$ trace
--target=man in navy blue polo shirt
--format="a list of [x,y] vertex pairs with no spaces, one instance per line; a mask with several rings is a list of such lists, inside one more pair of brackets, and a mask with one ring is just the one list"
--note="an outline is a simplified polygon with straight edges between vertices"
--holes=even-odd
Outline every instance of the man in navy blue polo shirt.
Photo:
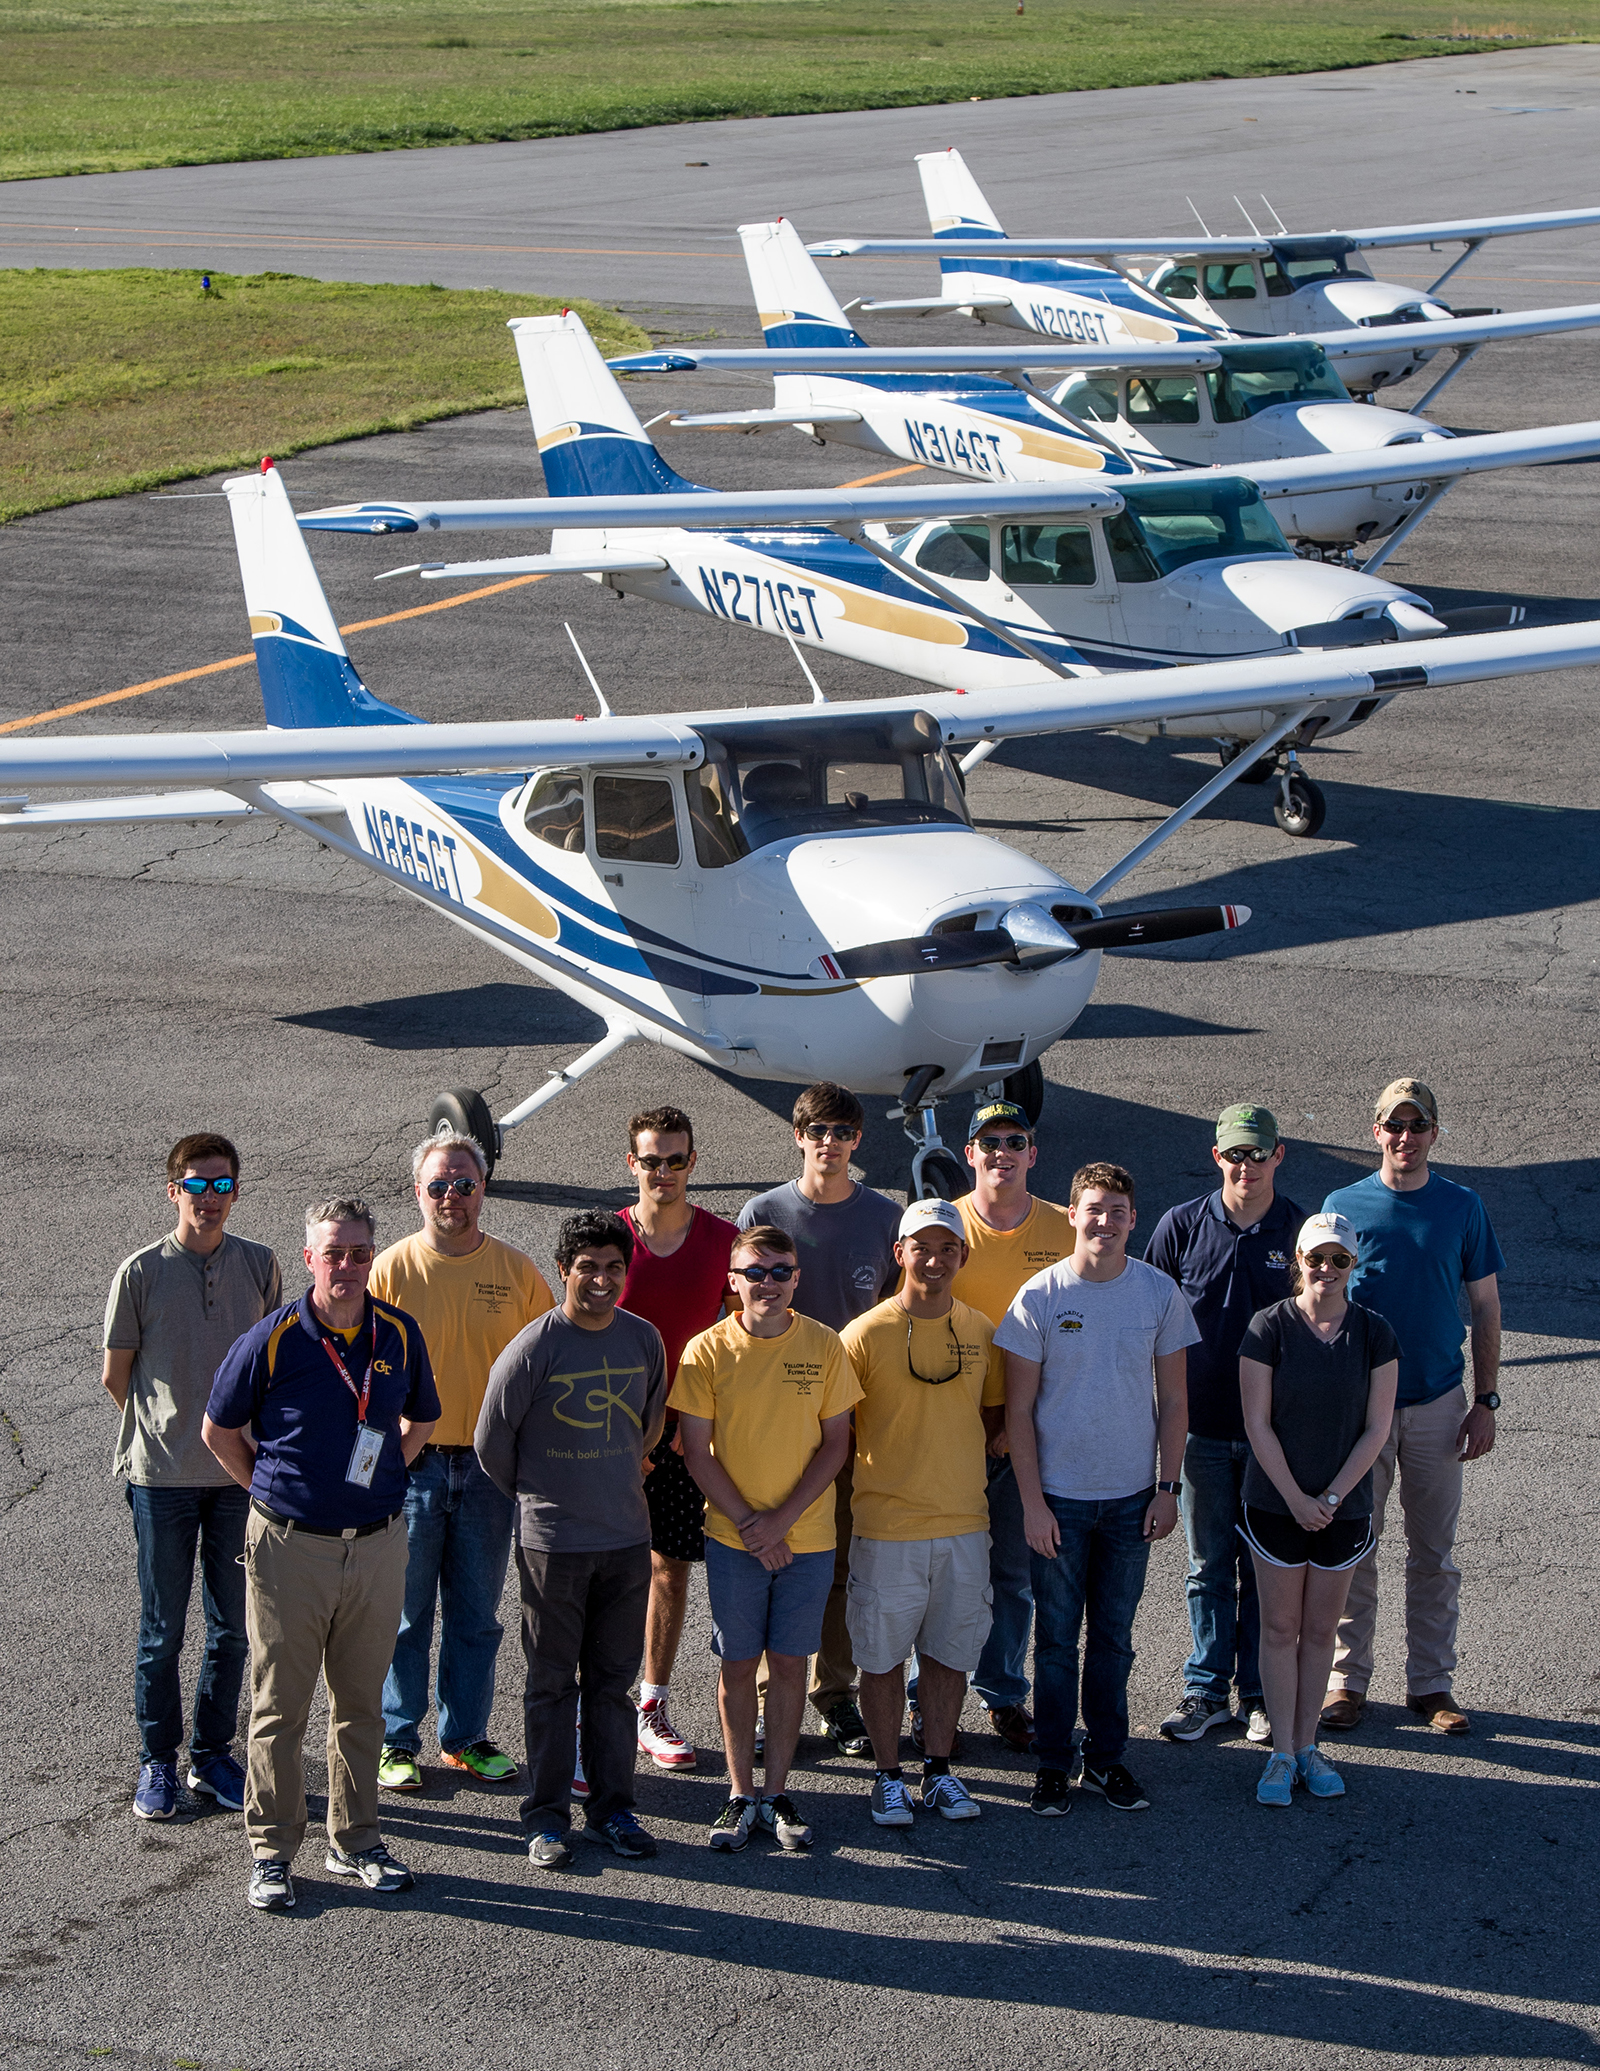
[[304,1257],[313,1282],[300,1301],[274,1311],[236,1341],[216,1373],[203,1427],[205,1442],[251,1498],[245,1554],[252,1697],[244,1817],[253,1863],[247,1901],[259,1910],[284,1911],[296,1904],[290,1866],[307,1826],[301,1744],[320,1672],[329,1692],[327,1870],[383,1893],[407,1889],[413,1877],[382,1845],[378,1825],[378,1762],[383,1739],[382,1686],[395,1646],[404,1594],[408,1541],[403,1516],[408,1470],[441,1414],[426,1347],[414,1319],[367,1294],[376,1223],[367,1204],[347,1197],[308,1208]]
[[1170,1209],[1157,1226],[1146,1253],[1147,1262],[1170,1274],[1188,1298],[1203,1341],[1190,1349],[1188,1360],[1188,1428],[1182,1476],[1182,1511],[1190,1559],[1186,1589],[1193,1647],[1184,1671],[1184,1695],[1159,1728],[1168,1739],[1191,1741],[1232,1718],[1231,1689],[1237,1683],[1239,1711],[1253,1742],[1271,1739],[1258,1668],[1259,1610],[1250,1556],[1237,1532],[1244,1470],[1249,1454],[1239,1393],[1239,1345],[1255,1312],[1287,1297],[1301,1209],[1276,1191],[1276,1176],[1285,1153],[1273,1113],[1257,1104],[1238,1104],[1219,1115],[1212,1155],[1222,1174],[1221,1189]]

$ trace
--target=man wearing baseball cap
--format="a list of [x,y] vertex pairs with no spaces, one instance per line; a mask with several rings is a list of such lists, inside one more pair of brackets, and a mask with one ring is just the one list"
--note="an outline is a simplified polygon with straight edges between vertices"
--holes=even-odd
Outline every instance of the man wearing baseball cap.
[[1184,1670],[1184,1693],[1159,1728],[1168,1739],[1191,1741],[1233,1720],[1233,1690],[1250,1739],[1261,1744],[1271,1738],[1258,1665],[1259,1611],[1252,1561],[1239,1532],[1243,1480],[1250,1454],[1240,1397],[1239,1347],[1254,1314],[1287,1298],[1301,1209],[1275,1189],[1285,1150],[1274,1114],[1261,1104],[1232,1104],[1217,1117],[1212,1157],[1221,1174],[1221,1188],[1170,1209],[1159,1222],[1144,1257],[1172,1277],[1188,1298],[1201,1339],[1187,1354],[1188,1434],[1185,1440],[1181,1506],[1189,1557],[1186,1591],[1193,1646]]
[[[1349,1284],[1350,1297],[1387,1320],[1400,1346],[1398,1392],[1391,1434],[1373,1469],[1373,1531],[1381,1534],[1388,1497],[1398,1473],[1406,1539],[1407,1705],[1441,1733],[1469,1733],[1470,1721],[1453,1701],[1460,1575],[1452,1554],[1463,1492],[1463,1463],[1485,1456],[1494,1445],[1500,1337],[1498,1274],[1506,1265],[1483,1203],[1473,1191],[1429,1171],[1429,1157],[1440,1132],[1438,1100],[1423,1080],[1402,1076],[1385,1087],[1375,1103],[1373,1134],[1382,1154],[1379,1171],[1326,1197],[1324,1210],[1344,1215],[1359,1233],[1360,1263]],[[1337,1644],[1322,1725],[1347,1730],[1360,1725],[1372,1674],[1378,1590],[1375,1550],[1355,1569]],[[1468,1301],[1474,1387],[1467,1401],[1459,1297],[1464,1287]]]
[[1003,1370],[987,1317],[951,1295],[951,1284],[969,1255],[961,1217],[948,1201],[922,1200],[906,1208],[893,1250],[904,1277],[899,1291],[847,1325],[840,1335],[863,1394],[856,1408],[856,1454],[847,1620],[852,1649],[861,1672],[861,1704],[877,1766],[870,1811],[880,1826],[911,1826],[914,1808],[898,1762],[906,1658],[917,1650],[925,1757],[919,1802],[949,1820],[975,1819],[981,1810],[949,1766],[968,1676],[976,1669],[990,1625],[986,1443],[1003,1416]]

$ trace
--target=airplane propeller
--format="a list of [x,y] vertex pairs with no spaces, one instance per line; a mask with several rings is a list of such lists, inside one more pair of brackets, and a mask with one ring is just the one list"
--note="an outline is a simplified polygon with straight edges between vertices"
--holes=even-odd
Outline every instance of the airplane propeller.
[[832,952],[831,959],[843,976],[857,980],[972,969],[996,963],[1027,970],[1040,969],[1089,950],[1130,948],[1180,940],[1243,926],[1252,916],[1248,906],[1222,905],[1154,910],[1075,922],[1069,932],[1041,907],[1017,906],[1007,911],[999,928],[903,938]]

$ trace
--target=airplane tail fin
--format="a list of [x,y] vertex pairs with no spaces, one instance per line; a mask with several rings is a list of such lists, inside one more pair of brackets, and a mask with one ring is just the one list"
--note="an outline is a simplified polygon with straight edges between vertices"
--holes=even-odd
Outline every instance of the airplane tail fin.
[[696,489],[661,458],[578,315],[566,310],[561,315],[515,319],[511,322],[548,492],[552,496],[674,494]]
[[915,160],[920,175],[932,234],[971,237],[988,233],[1000,238],[1005,233],[957,149],[951,148],[944,151],[918,155]]
[[264,460],[259,473],[225,481],[267,723],[277,729],[409,723],[413,716],[382,703],[368,692],[351,664],[323,592],[282,480],[271,460]]
[[781,219],[774,222],[741,225],[738,231],[765,338],[770,347],[851,347],[866,343],[852,327],[791,222]]

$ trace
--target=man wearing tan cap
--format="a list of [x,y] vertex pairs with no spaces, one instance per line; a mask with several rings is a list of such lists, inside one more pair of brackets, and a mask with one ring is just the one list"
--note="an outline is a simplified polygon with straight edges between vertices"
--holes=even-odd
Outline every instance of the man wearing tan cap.
[[[1498,1274],[1506,1265],[1485,1209],[1475,1192],[1429,1171],[1429,1158],[1439,1133],[1439,1107],[1430,1086],[1413,1077],[1389,1083],[1376,1102],[1373,1130],[1383,1160],[1377,1173],[1328,1195],[1323,1210],[1346,1216],[1359,1235],[1360,1264],[1349,1285],[1350,1296],[1388,1321],[1400,1345],[1398,1397],[1391,1434],[1373,1469],[1373,1529],[1381,1534],[1388,1497],[1398,1473],[1406,1535],[1407,1704],[1437,1731],[1458,1735],[1471,1731],[1468,1718],[1452,1701],[1461,1576],[1452,1555],[1463,1489],[1463,1463],[1486,1455],[1494,1447],[1500,1336]],[[1322,1725],[1347,1730],[1360,1724],[1372,1673],[1378,1590],[1375,1551],[1356,1568],[1339,1636]],[[1473,1375],[1473,1400],[1466,1400],[1459,1297],[1464,1286],[1469,1306]]]

